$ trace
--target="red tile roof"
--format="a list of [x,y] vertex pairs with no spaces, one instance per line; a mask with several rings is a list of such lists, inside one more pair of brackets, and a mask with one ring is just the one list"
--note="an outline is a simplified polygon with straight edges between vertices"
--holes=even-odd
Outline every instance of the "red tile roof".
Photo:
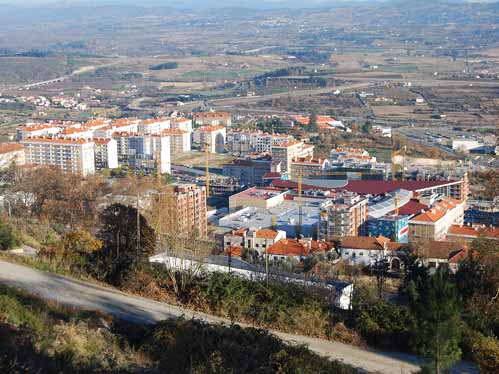
[[[399,215],[413,215],[421,213],[421,211],[425,210],[429,207],[427,205],[419,203],[419,202],[414,200],[410,200],[407,204],[404,205],[399,208]],[[394,211],[390,213],[392,214],[396,211]]]
[[308,256],[314,253],[324,253],[332,248],[332,244],[324,242],[312,241],[310,249],[308,243],[308,242],[304,240],[288,239],[281,239],[273,245],[266,250],[269,255],[288,256]]
[[262,178],[265,179],[278,179],[282,177],[281,173],[275,172],[268,172],[264,174]]
[[392,242],[387,238],[382,236],[376,237],[347,236],[340,238],[342,248],[352,249],[373,250],[381,250],[385,248],[385,246],[387,250],[396,250],[403,246],[403,243],[398,243]]
[[468,247],[466,244],[458,242],[442,241],[427,241],[422,243],[415,249],[414,253],[419,257],[431,259],[438,259],[449,260],[455,257],[459,252],[463,251],[467,251]]
[[23,149],[25,147],[21,144],[17,143],[4,143],[0,144],[0,154],[4,154],[16,151],[19,151]]
[[225,255],[229,255],[235,257],[242,257],[243,250],[242,247],[238,246],[229,246],[224,251],[224,253]]
[[277,237],[278,233],[276,230],[268,229],[261,229],[256,231],[256,238],[269,239],[274,239]]

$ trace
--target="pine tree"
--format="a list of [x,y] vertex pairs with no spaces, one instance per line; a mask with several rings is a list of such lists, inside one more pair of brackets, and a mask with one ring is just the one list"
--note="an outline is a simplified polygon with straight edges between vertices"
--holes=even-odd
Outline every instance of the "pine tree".
[[460,318],[461,306],[456,287],[451,281],[448,272],[444,270],[439,270],[434,275],[430,276],[425,280],[421,280],[417,285],[412,281],[410,287],[411,310],[416,318],[415,340],[417,350],[431,361],[431,366],[436,374],[439,374],[461,358],[461,351],[459,347],[460,339],[461,322]]

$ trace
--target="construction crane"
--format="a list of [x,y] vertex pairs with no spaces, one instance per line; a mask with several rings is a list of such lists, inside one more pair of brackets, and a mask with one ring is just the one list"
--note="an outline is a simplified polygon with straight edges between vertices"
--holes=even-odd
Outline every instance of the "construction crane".
[[303,221],[302,214],[302,203],[303,177],[301,169],[298,173],[298,200],[299,216],[299,220],[297,229],[297,237],[301,236],[302,230],[302,223],[303,225],[302,219]]
[[207,199],[210,195],[210,178],[209,165],[209,161],[210,147],[208,143],[205,143],[205,151],[206,155],[205,166],[205,175],[206,193]]
[[397,174],[399,170],[399,163],[397,162],[397,158],[399,155],[402,159],[401,176],[401,180],[405,180],[405,159],[407,148],[405,145],[399,149],[395,150],[394,138],[392,136],[392,151],[391,155],[392,171],[392,180],[397,180]]
[[395,216],[398,216],[399,214],[400,201],[399,197],[398,192],[395,192],[394,200],[395,210]]

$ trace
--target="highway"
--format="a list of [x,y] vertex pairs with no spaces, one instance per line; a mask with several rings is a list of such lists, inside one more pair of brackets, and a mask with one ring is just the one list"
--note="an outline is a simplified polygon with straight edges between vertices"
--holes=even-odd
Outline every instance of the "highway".
[[[229,325],[230,321],[217,317],[171,305],[123,293],[111,288],[102,287],[94,284],[80,281],[0,260],[0,282],[9,285],[19,287],[43,298],[79,308],[104,312],[134,323],[151,324],[164,319],[181,317],[199,319],[210,323],[221,323]],[[355,367],[366,371],[390,374],[413,373],[419,370],[418,366],[422,361],[416,356],[398,353],[368,350],[331,341],[303,336],[287,334],[275,331],[270,331],[285,341],[306,344],[312,350],[321,355],[342,361]],[[454,373],[479,373],[471,364],[462,363],[453,370]]]

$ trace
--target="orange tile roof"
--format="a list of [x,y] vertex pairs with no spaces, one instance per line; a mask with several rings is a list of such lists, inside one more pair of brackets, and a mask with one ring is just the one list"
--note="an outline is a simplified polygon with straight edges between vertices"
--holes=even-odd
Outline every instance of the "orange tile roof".
[[474,228],[469,226],[465,226],[453,225],[449,228],[448,233],[448,235],[467,236],[478,237],[479,235],[478,231]]
[[281,239],[275,243],[267,249],[267,253],[271,255],[294,256],[309,256],[310,252],[305,243],[292,239]]
[[48,123],[40,123],[42,124],[38,124],[28,125],[21,128],[24,131],[28,132],[32,132],[45,129],[53,128],[57,127],[52,124]]
[[439,207],[433,207],[429,209],[429,210],[422,213],[411,219],[410,221],[419,222],[429,222],[434,223],[438,221],[446,215],[447,212],[448,211]]
[[225,127],[220,125],[216,126],[207,126],[201,127],[195,130],[205,132],[212,132],[220,130],[225,129]]
[[229,255],[235,257],[242,257],[243,250],[242,247],[238,246],[229,246],[224,251],[224,253],[225,255]]
[[79,139],[57,138],[39,138],[33,137],[35,138],[29,138],[25,140],[22,141],[22,143],[43,143],[64,144],[86,144],[93,143],[93,140],[85,139]]
[[332,248],[332,244],[326,242],[320,241],[311,241],[311,247],[309,247],[309,243],[305,240],[287,239],[281,239],[275,243],[267,249],[267,253],[271,255],[288,256],[308,256],[314,253],[324,253]]
[[111,140],[112,139],[98,138],[93,138],[94,143],[99,144],[108,144]]
[[231,235],[236,236],[244,237],[248,229],[244,228],[239,228],[241,229],[233,230],[231,233]]
[[392,242],[387,238],[382,236],[376,237],[347,236],[340,239],[341,241],[341,247],[351,249],[379,250],[380,250],[386,247],[387,250],[396,250],[403,245],[400,243],[396,243]]
[[256,231],[256,238],[269,239],[275,239],[278,234],[279,233],[275,230],[269,229],[261,229]]
[[63,135],[68,135],[87,132],[89,131],[89,129],[83,128],[78,128],[72,127],[70,128],[66,128],[60,133]]
[[415,254],[420,257],[434,259],[442,259],[449,260],[461,251],[468,249],[468,245],[463,243],[458,242],[444,241],[427,241],[418,246],[415,250]]
[[273,145],[273,147],[278,148],[286,148],[297,145],[301,143],[300,141],[289,141],[279,144]]
[[23,149],[24,147],[22,144],[18,143],[4,143],[0,144],[0,154],[4,154],[16,151],[19,151]]

